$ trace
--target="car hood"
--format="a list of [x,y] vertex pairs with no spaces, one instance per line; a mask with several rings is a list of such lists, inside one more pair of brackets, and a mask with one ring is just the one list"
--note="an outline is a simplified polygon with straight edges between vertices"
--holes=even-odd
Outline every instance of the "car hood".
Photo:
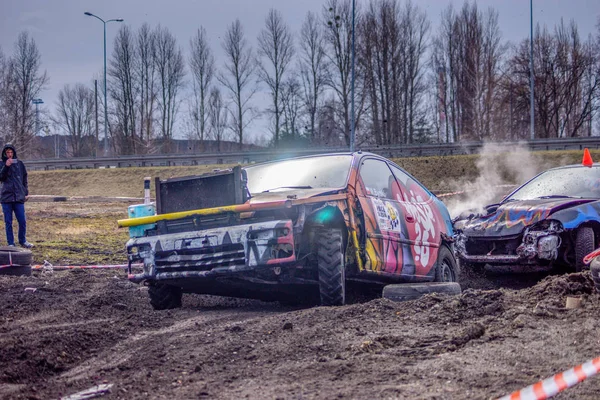
[[309,198],[321,195],[336,193],[340,191],[340,189],[332,188],[315,188],[311,189],[289,189],[278,191],[253,194],[248,203],[253,204],[257,204],[285,200],[294,199],[292,200]]
[[562,198],[558,199],[539,199],[508,202],[500,205],[497,209],[486,215],[473,216],[469,218],[456,221],[455,228],[462,231],[468,236],[488,236],[492,237],[516,235],[520,233],[523,229],[547,218],[555,212],[572,207],[591,202],[597,201],[592,199],[583,199]]

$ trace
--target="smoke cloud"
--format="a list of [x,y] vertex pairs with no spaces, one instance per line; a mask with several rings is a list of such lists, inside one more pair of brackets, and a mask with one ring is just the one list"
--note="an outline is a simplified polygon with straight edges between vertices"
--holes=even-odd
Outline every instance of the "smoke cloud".
[[503,197],[514,189],[534,176],[544,168],[538,164],[524,143],[508,147],[490,143],[484,145],[476,162],[477,172],[477,177],[474,181],[464,182],[454,182],[450,184],[458,194],[444,200],[453,218],[468,210],[481,213],[486,205],[499,202]]

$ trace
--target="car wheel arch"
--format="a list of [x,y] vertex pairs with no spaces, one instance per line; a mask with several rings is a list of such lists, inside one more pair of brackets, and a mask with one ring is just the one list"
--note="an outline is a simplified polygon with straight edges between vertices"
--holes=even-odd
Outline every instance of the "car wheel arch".
[[[339,207],[327,204],[311,211],[307,216],[307,222],[304,229],[315,232],[319,229],[326,228],[339,229],[342,231],[343,239],[343,245],[347,246],[349,228]],[[319,214],[327,215],[327,218],[321,218]]]
[[594,246],[596,248],[600,246],[600,221],[593,221],[585,221],[573,228],[570,228],[565,231],[567,231],[572,243],[574,244],[577,236],[577,232],[582,228],[590,228],[594,231],[595,241]]

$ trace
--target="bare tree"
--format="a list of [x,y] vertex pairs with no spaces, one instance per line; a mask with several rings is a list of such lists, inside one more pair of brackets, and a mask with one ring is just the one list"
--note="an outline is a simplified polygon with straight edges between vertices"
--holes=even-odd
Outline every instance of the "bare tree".
[[505,47],[501,42],[501,36],[498,26],[498,12],[490,8],[485,14],[477,8],[477,4],[466,1],[459,13],[455,13],[451,5],[442,13],[442,23],[435,41],[433,72],[440,77],[440,96],[443,100],[442,112],[448,119],[446,136],[453,141],[464,140],[480,140],[495,136],[495,129],[492,123],[495,106],[499,105],[498,101],[501,57]]
[[208,117],[207,106],[211,85],[215,70],[215,63],[213,55],[207,40],[205,28],[199,28],[194,38],[190,40],[191,53],[189,61],[192,74],[192,83],[193,95],[190,107],[190,115],[196,138],[203,142],[206,138]]
[[[548,29],[537,27],[534,38],[535,89],[534,93],[536,125],[535,137],[548,138],[583,136],[589,134],[589,127],[585,129],[597,108],[593,99],[598,96],[599,86],[598,72],[594,73],[594,67],[597,63],[592,47],[591,41],[585,44],[580,40],[576,24],[572,21],[568,27],[561,21],[551,34]],[[523,40],[514,55],[509,61],[510,68],[515,74],[519,107],[516,111],[519,119],[526,119],[530,111],[528,100],[530,95],[528,78],[529,42]]]
[[300,137],[299,123],[303,107],[303,100],[300,83],[294,78],[290,77],[283,82],[281,88],[282,127],[282,138],[285,137],[289,143],[295,143]]
[[366,89],[368,93],[371,113],[371,132],[376,144],[392,144],[401,142],[400,131],[402,114],[400,104],[402,97],[399,57],[401,53],[399,9],[397,2],[393,0],[385,0],[377,2],[372,1],[369,6],[359,27],[360,37],[359,46],[360,61],[363,67]]
[[266,63],[258,62],[259,77],[269,87],[272,103],[272,107],[271,111],[274,117],[274,146],[278,148],[280,132],[280,122],[282,111],[282,105],[281,101],[282,93],[282,88],[285,74],[291,62],[294,52],[293,38],[289,28],[283,21],[283,17],[279,11],[271,9],[268,14],[265,20],[265,27],[260,33],[258,39],[258,52],[259,56],[267,59]]
[[[47,84],[49,79],[45,71],[41,73],[41,57],[34,39],[26,32],[21,32],[18,37],[13,54],[6,63],[3,106],[6,119],[5,141],[9,141],[18,148],[28,145],[36,133],[34,129],[35,125],[35,109],[32,104],[33,99],[37,97]],[[27,153],[27,146],[21,152]]]
[[424,59],[427,48],[427,36],[430,28],[430,24],[424,11],[415,6],[409,1],[405,5],[402,11],[401,26],[401,42],[403,45],[401,52],[400,65],[402,73],[402,83],[404,99],[403,116],[403,131],[407,143],[413,143],[415,138],[415,132],[416,126],[418,120],[422,119],[424,111],[422,100],[426,91],[425,78]]
[[225,106],[219,88],[213,87],[210,93],[208,101],[208,119],[210,127],[210,135],[217,143],[217,151],[221,151],[221,143],[225,138],[225,134],[228,127],[228,120],[229,112]]
[[[344,139],[346,145],[350,145],[351,125],[351,116],[352,92],[351,88],[352,48],[352,8],[350,0],[328,0],[323,10],[323,19],[328,22],[325,37],[327,45],[326,54],[330,63],[330,73],[328,77],[328,85],[334,92],[337,98],[336,103],[329,103],[340,105],[335,110],[336,128]],[[355,91],[355,100],[359,100],[355,113],[355,130],[358,130],[364,97],[359,85],[354,85],[359,89]],[[355,9],[356,17],[360,24],[360,11],[357,5]],[[360,78],[360,72],[355,75]]]
[[8,98],[7,99],[8,87],[8,62],[0,46],[0,137],[6,137],[8,132],[7,128],[8,122],[8,108],[7,104]]
[[218,74],[217,78],[228,92],[234,107],[230,110],[231,114],[231,130],[233,131],[241,149],[243,144],[245,129],[256,117],[256,113],[250,102],[257,89],[252,80],[255,70],[255,62],[253,57],[252,48],[247,44],[241,23],[238,19],[228,27],[222,46],[225,52],[226,62],[223,72]]
[[360,62],[364,76],[366,89],[369,99],[372,135],[378,144],[412,143],[415,139],[415,130],[420,127],[419,131],[426,130],[423,118],[426,112],[424,95],[426,91],[424,60],[427,47],[427,34],[429,30],[429,23],[424,12],[409,1],[402,7],[398,0],[372,0],[364,14],[359,27],[360,38],[359,43]]
[[301,28],[300,37],[299,69],[302,80],[303,96],[304,107],[308,116],[308,130],[311,142],[317,142],[316,131],[316,126],[318,110],[321,105],[327,77],[327,60],[325,54],[325,47],[324,34],[321,27],[321,22],[316,14],[309,12],[306,17]]
[[161,135],[168,147],[170,141],[173,137],[173,129],[180,102],[177,97],[184,84],[183,80],[185,75],[185,70],[184,61],[181,49],[177,47],[176,40],[167,28],[162,28],[159,26],[156,31],[155,59],[158,82],[159,95],[158,98],[159,112],[161,120]]
[[111,134],[115,150],[123,154],[135,154],[138,140],[136,127],[138,108],[137,104],[139,88],[135,78],[135,69],[137,62],[137,55],[134,36],[129,26],[125,25],[120,28],[114,41],[113,53],[108,70],[108,74],[111,78],[109,93],[114,103],[114,116],[115,120]]
[[154,61],[156,41],[155,34],[147,23],[144,23],[137,32],[137,43],[136,50],[137,54],[136,61],[136,78],[139,91],[139,137],[143,144],[149,146],[154,135],[154,128],[156,105],[157,92],[156,75],[156,64]]
[[94,102],[94,93],[83,84],[79,83],[74,86],[65,85],[59,92],[56,107],[56,114],[53,120],[57,126],[68,134],[70,147],[71,147],[70,155],[74,157],[79,157],[90,156],[93,152],[95,148],[95,144],[94,117],[95,113]]
[[[600,15],[597,18],[596,30],[596,34],[595,38],[592,38],[593,42],[592,49],[592,53],[594,57],[594,63],[591,69],[590,75],[594,78],[596,83],[600,82]],[[589,131],[591,137],[592,135],[596,128],[596,132],[600,132],[600,119],[597,119],[596,127],[594,124],[594,118],[599,114],[597,110],[600,110],[600,89],[598,89],[593,97],[593,103],[592,107],[593,113],[590,117],[590,121],[589,122],[590,126]]]

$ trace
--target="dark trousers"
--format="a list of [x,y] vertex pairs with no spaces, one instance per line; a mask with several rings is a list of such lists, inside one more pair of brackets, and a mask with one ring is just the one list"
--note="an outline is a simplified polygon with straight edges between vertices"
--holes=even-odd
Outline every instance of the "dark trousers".
[[25,208],[24,203],[12,202],[8,203],[2,203],[2,209],[4,216],[5,228],[8,245],[15,245],[12,222],[13,224],[13,211],[18,223],[19,228],[18,231],[18,236],[19,244],[22,244],[26,242],[26,223]]

